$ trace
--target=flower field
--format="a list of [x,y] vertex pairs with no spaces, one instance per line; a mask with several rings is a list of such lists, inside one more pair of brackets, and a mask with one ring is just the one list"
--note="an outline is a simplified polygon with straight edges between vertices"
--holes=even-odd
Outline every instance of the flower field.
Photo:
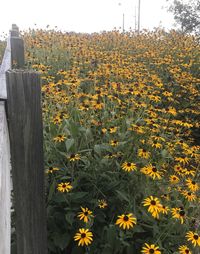
[[89,253],[93,254],[174,253],[200,253],[200,183],[199,179],[200,153],[200,141],[199,137],[200,123],[200,46],[197,38],[172,31],[168,33],[158,30],[137,35],[131,31],[123,34],[116,31],[88,34],[64,33],[52,30],[43,31],[38,29],[25,32],[23,36],[25,41],[27,65],[41,73],[42,87],[43,123],[45,159],[47,216],[48,220],[48,245],[50,254],[76,254]]

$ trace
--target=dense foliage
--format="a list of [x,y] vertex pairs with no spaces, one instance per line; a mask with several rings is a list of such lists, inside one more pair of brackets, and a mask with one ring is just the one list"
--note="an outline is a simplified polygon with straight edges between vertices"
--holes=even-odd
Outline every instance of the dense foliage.
[[183,35],[173,31],[167,33],[163,31],[145,32],[138,35],[131,32],[122,34],[116,31],[93,34],[64,33],[57,31],[30,30],[24,34],[27,64],[41,73],[42,83],[46,185],[47,189],[46,198],[48,221],[48,245],[50,254],[100,253],[105,254],[162,253],[199,253],[200,240],[199,179],[200,146],[198,138],[200,114],[199,85],[200,47],[195,37]]
[[175,21],[181,26],[181,30],[184,32],[188,33],[192,33],[192,32],[197,34],[200,35],[200,1],[198,0],[191,0],[186,2],[178,0],[172,0],[174,1],[166,0],[172,3],[170,5],[169,11],[173,13]]

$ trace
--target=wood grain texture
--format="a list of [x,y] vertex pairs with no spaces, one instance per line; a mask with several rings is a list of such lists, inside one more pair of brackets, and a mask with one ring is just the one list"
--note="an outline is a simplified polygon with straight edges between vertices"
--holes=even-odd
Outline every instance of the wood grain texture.
[[44,179],[43,156],[43,142],[42,123],[40,81],[38,73],[16,70],[6,72],[8,99],[7,98],[11,152],[11,156],[13,183],[16,217],[17,247],[17,254],[47,254],[46,233],[46,217],[44,193]]
[[12,68],[18,69],[20,68],[24,68],[25,61],[24,52],[24,42],[22,38],[18,37],[12,37],[10,38],[11,54],[11,58]]
[[5,72],[11,68],[11,53],[10,38],[8,38],[7,42],[7,46],[5,50],[4,55],[0,68],[0,99],[6,99],[7,97],[6,85],[6,81]]
[[11,205],[10,198],[10,149],[9,136],[8,132],[6,115],[4,102],[0,102],[0,253],[5,254],[10,254],[10,242],[11,226],[10,219],[11,221],[10,210]]

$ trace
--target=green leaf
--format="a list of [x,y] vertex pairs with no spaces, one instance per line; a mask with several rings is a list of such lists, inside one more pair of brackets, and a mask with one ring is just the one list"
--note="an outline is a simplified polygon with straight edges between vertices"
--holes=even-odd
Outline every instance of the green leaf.
[[66,221],[71,225],[73,224],[73,219],[74,221],[75,214],[71,212],[67,212],[67,214],[65,216]]
[[73,138],[71,139],[67,139],[65,142],[65,144],[67,152],[69,152],[73,145],[74,145],[75,141]]
[[57,233],[58,234],[55,234],[53,238],[55,246],[57,246],[62,250],[67,247],[68,244],[70,240],[70,235],[67,233],[61,235]]
[[54,179],[50,186],[49,190],[48,201],[50,201],[51,200],[53,195],[55,192],[56,185],[56,181]]
[[116,194],[117,193],[119,198],[121,199],[119,200],[124,200],[128,202],[129,204],[130,201],[126,194],[118,190],[116,190]]
[[86,197],[88,194],[88,192],[78,192],[76,193],[70,193],[70,198],[71,196],[72,201],[79,201]]

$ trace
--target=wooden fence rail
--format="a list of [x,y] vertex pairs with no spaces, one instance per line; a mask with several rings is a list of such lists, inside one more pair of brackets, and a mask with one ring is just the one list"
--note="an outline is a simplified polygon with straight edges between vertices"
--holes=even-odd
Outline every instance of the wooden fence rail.
[[41,101],[40,94],[41,94],[39,73],[22,69],[12,69],[15,68],[24,68],[24,45],[23,41],[19,36],[19,30],[16,25],[13,25],[7,45],[0,72],[0,117],[0,253],[5,254],[10,254],[11,230],[10,210],[11,206],[10,197],[11,192],[10,187],[10,155],[11,157],[11,168],[13,185],[15,218],[17,254],[46,254],[47,252],[45,203],[44,192],[43,148]]

